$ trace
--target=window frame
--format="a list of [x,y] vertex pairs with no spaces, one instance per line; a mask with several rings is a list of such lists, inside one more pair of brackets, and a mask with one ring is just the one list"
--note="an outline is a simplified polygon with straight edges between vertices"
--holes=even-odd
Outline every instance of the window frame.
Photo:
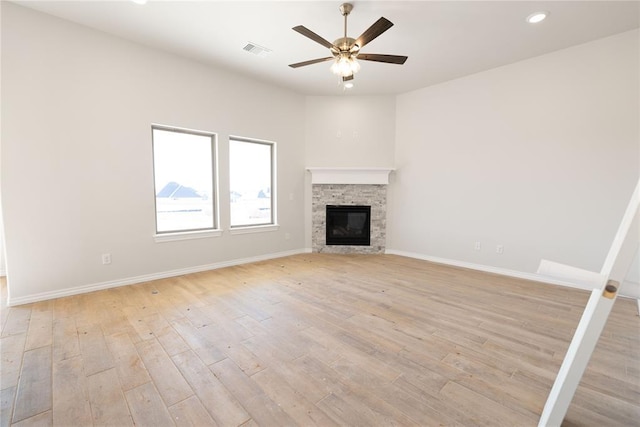
[[[218,175],[219,171],[218,158],[218,133],[173,126],[152,123],[151,127],[152,153],[153,190],[154,208],[154,238],[156,242],[161,242],[192,239],[221,236],[222,232],[220,228],[219,207],[219,182]],[[211,157],[210,162],[211,170],[212,188],[211,201],[212,207],[213,227],[176,230],[158,231],[157,193],[159,189],[156,186],[156,158],[154,134],[155,130],[187,134],[206,137],[210,139],[211,149]]]
[[229,135],[229,194],[231,194],[231,142],[236,142],[249,143],[265,145],[270,147],[270,164],[271,168],[270,185],[270,199],[271,215],[270,222],[257,224],[246,224],[232,225],[231,202],[231,197],[229,197],[229,228],[231,234],[242,234],[269,231],[275,231],[279,229],[277,217],[277,143],[273,141]]

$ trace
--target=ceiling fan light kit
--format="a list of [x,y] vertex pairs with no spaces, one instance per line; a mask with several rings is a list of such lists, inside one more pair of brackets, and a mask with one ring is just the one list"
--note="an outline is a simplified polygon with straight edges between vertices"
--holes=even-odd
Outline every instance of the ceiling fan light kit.
[[356,58],[354,57],[341,56],[337,58],[330,68],[333,74],[343,77],[351,76],[359,71],[361,67]]
[[[344,37],[339,38],[332,43],[328,41],[302,25],[293,27],[293,30],[328,48],[333,56],[310,60],[288,65],[294,68],[332,60],[334,61],[330,68],[333,74],[342,77],[344,83],[353,80],[354,74],[360,71],[360,65],[357,59],[394,64],[404,64],[408,57],[406,56],[379,54],[361,54],[360,51],[363,47],[394,25],[390,21],[382,17],[367,29],[361,36],[356,39],[347,36],[347,17],[353,9],[353,5],[349,3],[344,3],[338,8],[344,17]],[[349,82],[351,88],[354,82]]]

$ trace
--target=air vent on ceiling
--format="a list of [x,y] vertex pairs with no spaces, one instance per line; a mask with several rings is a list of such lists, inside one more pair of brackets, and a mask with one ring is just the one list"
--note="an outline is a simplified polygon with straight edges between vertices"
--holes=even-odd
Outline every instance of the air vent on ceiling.
[[271,49],[261,46],[251,42],[248,42],[246,46],[243,49],[246,51],[256,55],[262,58],[266,57],[267,56],[272,52]]

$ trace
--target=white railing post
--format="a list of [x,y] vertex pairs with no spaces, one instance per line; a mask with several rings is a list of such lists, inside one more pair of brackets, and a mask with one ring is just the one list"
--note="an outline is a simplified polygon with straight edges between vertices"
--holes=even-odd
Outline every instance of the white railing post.
[[613,305],[617,294],[617,283],[610,280],[604,291],[597,289],[593,290],[572,341],[568,349],[546,403],[539,422],[539,427],[559,427],[565,416],[582,376],[600,336]]
[[[559,427],[565,417],[576,390],[606,323],[616,298],[619,285],[625,278],[637,250],[639,242],[639,236],[640,180],[639,180],[623,217],[600,274],[592,273],[590,278],[600,282],[599,289],[594,289],[588,302],[549,395],[539,421],[539,427]],[[571,272],[571,267],[564,270]]]

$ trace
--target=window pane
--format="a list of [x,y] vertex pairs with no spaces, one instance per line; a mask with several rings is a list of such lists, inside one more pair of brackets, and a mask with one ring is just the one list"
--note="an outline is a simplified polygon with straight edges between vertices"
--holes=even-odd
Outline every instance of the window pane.
[[268,143],[249,142],[230,139],[230,202],[231,226],[261,225],[274,223],[272,204],[272,144]]
[[163,129],[153,128],[153,146],[156,201],[156,233],[166,232],[198,230],[215,228],[213,180],[213,135],[206,135]]

